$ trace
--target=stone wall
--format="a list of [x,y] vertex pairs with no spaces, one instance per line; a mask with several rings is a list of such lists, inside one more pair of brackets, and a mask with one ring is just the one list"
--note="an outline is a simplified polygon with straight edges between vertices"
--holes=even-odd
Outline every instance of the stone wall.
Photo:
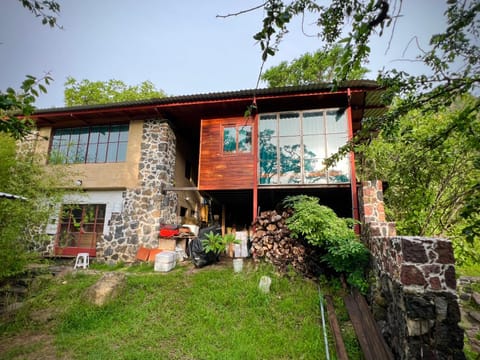
[[460,313],[456,291],[456,286],[454,260],[451,242],[445,239],[417,237],[396,236],[394,224],[385,221],[381,181],[363,183],[361,194],[362,204],[361,218],[364,224],[363,237],[372,253],[373,267],[376,283],[372,291],[371,306],[382,333],[397,359],[464,359],[463,348],[463,330],[459,327]]
[[140,246],[149,247],[158,247],[158,235],[161,223],[174,223],[176,219],[177,196],[175,192],[162,193],[163,188],[174,185],[175,173],[176,137],[168,121],[164,120],[145,120],[143,128],[140,163],[139,164],[138,187],[124,191],[123,212],[112,214],[109,234],[104,236],[102,241],[97,242],[97,259],[106,261],[110,263],[120,261],[130,262],[135,260],[137,251]]

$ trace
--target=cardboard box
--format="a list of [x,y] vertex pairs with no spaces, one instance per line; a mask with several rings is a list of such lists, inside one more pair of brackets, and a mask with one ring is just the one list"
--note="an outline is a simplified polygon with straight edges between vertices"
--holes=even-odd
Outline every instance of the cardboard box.
[[176,247],[176,240],[172,238],[159,238],[159,243],[158,248],[163,250],[174,251],[175,251]]
[[181,247],[184,250],[186,250],[187,239],[185,238],[159,238],[159,243],[158,248],[163,250],[174,251],[176,250],[177,246]]

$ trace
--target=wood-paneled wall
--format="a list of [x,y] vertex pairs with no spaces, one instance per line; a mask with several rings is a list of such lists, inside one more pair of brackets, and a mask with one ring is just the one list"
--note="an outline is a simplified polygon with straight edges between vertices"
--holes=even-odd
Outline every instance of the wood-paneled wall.
[[252,189],[254,182],[254,154],[252,145],[252,152],[248,153],[223,153],[223,130],[224,126],[247,125],[253,125],[253,122],[243,117],[235,117],[237,118],[211,119],[202,120],[201,127],[200,155],[199,166],[199,190]]

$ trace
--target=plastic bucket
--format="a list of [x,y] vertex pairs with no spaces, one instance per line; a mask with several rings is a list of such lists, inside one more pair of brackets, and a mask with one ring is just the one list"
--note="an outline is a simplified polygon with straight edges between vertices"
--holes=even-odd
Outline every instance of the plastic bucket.
[[233,259],[233,264],[234,272],[237,273],[242,272],[243,268],[243,259],[241,258],[236,258],[238,259]]

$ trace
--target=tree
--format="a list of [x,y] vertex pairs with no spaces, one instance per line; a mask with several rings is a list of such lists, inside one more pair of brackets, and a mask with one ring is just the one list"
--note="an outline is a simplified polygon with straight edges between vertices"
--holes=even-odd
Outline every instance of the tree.
[[[261,79],[267,82],[268,87],[294,86],[312,84],[322,82],[332,82],[335,78],[336,67],[340,65],[342,56],[342,49],[340,45],[335,45],[331,50],[326,52],[318,49],[314,54],[308,53],[304,54],[298,58],[289,62],[283,61],[278,65],[270,68],[263,73]],[[347,77],[349,80],[356,79],[361,79],[369,70],[360,66],[351,71]]]
[[[411,75],[405,70],[394,70],[379,74],[378,81],[387,91],[385,100],[388,104],[396,95],[401,97],[394,111],[390,111],[380,117],[366,121],[363,131],[347,146],[338,155],[343,156],[370,131],[382,128],[393,128],[398,118],[413,109],[423,108],[427,111],[432,111],[455,101],[458,95],[465,94],[477,88],[480,81],[480,49],[478,44],[480,0],[468,0],[462,1],[446,0],[447,8],[445,15],[446,27],[444,31],[431,37],[429,47],[424,49],[418,48],[419,53],[415,60],[423,62],[431,71],[418,75]],[[370,53],[369,43],[372,37],[383,35],[386,28],[391,27],[393,37],[396,22],[402,20],[402,0],[393,1],[395,6],[390,7],[390,3],[384,0],[332,0],[327,6],[316,0],[293,0],[289,2],[282,0],[267,0],[261,6],[228,15],[232,16],[259,9],[263,9],[265,13],[261,30],[253,36],[259,42],[262,52],[262,60],[265,62],[269,56],[274,56],[291,20],[297,16],[303,17],[306,13],[313,14],[319,27],[319,37],[324,43],[327,51],[335,47],[338,43],[343,44],[343,50],[339,65],[336,69],[334,84],[348,79],[349,74],[368,60]],[[332,161],[339,160],[337,155]]]
[[[394,132],[400,119],[411,111],[416,109],[424,114],[431,114],[451,105],[460,97],[478,90],[480,79],[480,67],[479,24],[480,0],[446,0],[447,9],[444,14],[444,19],[438,19],[438,23],[446,22],[445,30],[432,36],[427,48],[418,46],[418,54],[414,60],[423,63],[428,69],[424,74],[416,75],[409,74],[407,69],[396,69],[380,73],[376,80],[385,90],[384,102],[388,104],[395,99],[395,106],[381,116],[364,120],[362,128],[351,141],[326,161],[327,167],[338,161],[359,144],[369,139],[371,133],[381,130]],[[319,27],[319,37],[324,42],[326,50],[332,49],[338,43],[343,44],[342,56],[333,81],[337,85],[342,81],[347,79],[352,70],[367,62],[370,54],[369,43],[374,36],[382,36],[387,28],[391,27],[392,31],[390,41],[394,41],[395,24],[403,19],[402,8],[402,0],[389,1],[381,0],[331,0],[328,6],[317,0],[268,0],[260,6],[265,12],[262,27],[254,36],[261,46],[263,62],[278,51],[278,46],[292,19],[297,16],[303,17],[306,13],[313,14]],[[476,127],[473,123],[475,117],[465,116],[464,112],[458,112],[453,117],[449,127],[435,136],[425,139],[425,148],[434,149],[445,142],[458,131]],[[469,217],[476,207],[468,204],[479,204],[478,196],[471,195],[470,202],[461,210],[465,218]],[[480,98],[475,98],[468,111],[472,111],[480,107]],[[238,15],[243,12],[226,16]],[[472,233],[479,231],[471,229]]]
[[447,236],[453,239],[458,263],[470,261],[480,261],[480,257],[472,244],[480,245],[480,214],[474,208],[477,204],[480,185],[480,119],[478,111],[477,100],[472,96],[464,96],[451,105],[429,113],[419,110],[413,110],[398,120],[398,126],[393,130],[383,131],[369,144],[357,149],[364,151],[366,162],[362,167],[363,176],[367,178],[380,178],[388,181],[388,187],[385,193],[385,202],[388,216],[396,221],[398,233],[407,235],[414,234],[426,236]]
[[123,81],[112,79],[104,82],[100,81],[93,81],[86,80],[78,81],[72,77],[68,77],[65,86],[64,94],[66,106],[102,104],[126,101],[130,101],[155,98],[161,98],[167,96],[164,92],[155,88],[154,84],[149,81],[145,81],[138,85],[130,86],[126,85]]
[[[11,86],[4,91],[0,91],[0,132],[8,133],[16,139],[20,139],[24,138],[31,133],[32,125],[28,118],[34,110],[34,103],[40,92],[46,93],[46,87],[52,79],[48,74],[40,79],[28,74],[17,92]],[[37,17],[42,19],[42,24],[53,27],[57,26],[57,17],[60,11],[60,6],[56,1],[48,0],[18,0],[22,5]]]
[[28,74],[26,78],[22,83],[20,91],[16,91],[12,88],[7,88],[5,92],[0,91],[0,132],[8,133],[16,139],[20,139],[24,138],[31,133],[32,125],[28,117],[35,109],[33,104],[38,96],[40,92],[46,93],[46,89],[45,85],[48,85],[52,79],[47,75],[40,80],[35,77]]
[[40,18],[43,25],[48,25],[52,27],[58,26],[57,21],[57,17],[60,12],[60,5],[58,2],[50,0],[18,0],[22,5],[24,7],[30,11],[35,17]]
[[20,147],[12,136],[4,133],[0,133],[0,177],[1,191],[12,194],[19,195],[25,199],[0,198],[0,264],[0,279],[16,274],[22,271],[31,251],[44,247],[50,239],[46,237],[44,229],[53,213],[57,210],[55,206],[69,190],[69,168],[63,165],[55,167],[54,171],[43,165],[44,161],[37,156],[34,151],[35,138],[24,140]]

